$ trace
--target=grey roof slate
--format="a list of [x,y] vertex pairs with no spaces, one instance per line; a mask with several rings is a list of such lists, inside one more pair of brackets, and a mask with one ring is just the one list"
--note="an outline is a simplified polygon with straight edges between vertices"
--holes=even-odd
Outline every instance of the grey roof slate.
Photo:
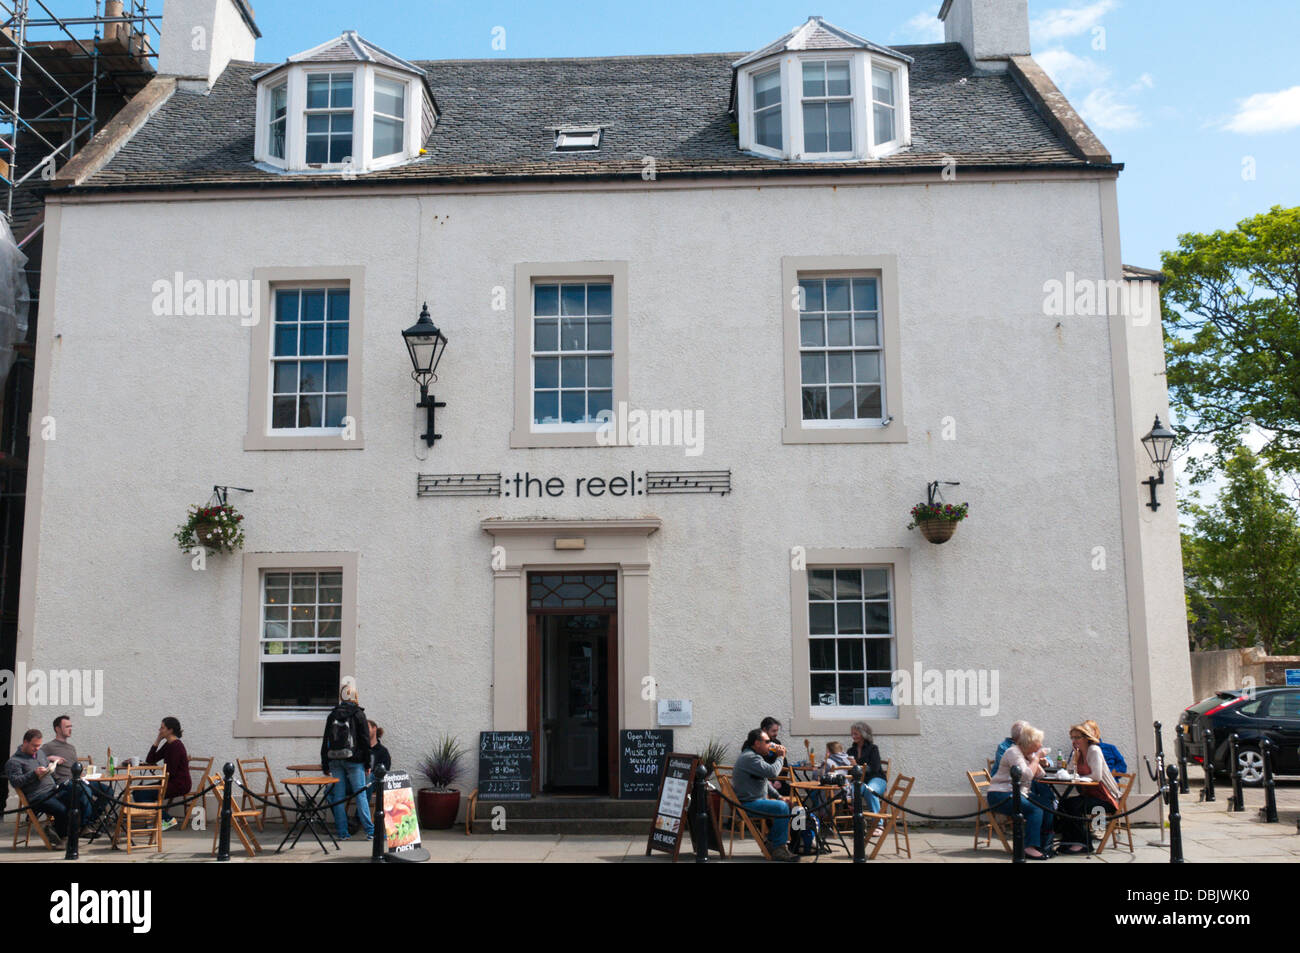
[[827,22],[821,16],[812,16],[804,23],[788,32],[779,39],[733,63],[734,67],[745,65],[787,50],[865,49],[909,62],[911,58],[892,48],[882,46]]
[[[787,162],[739,152],[728,111],[736,53],[573,59],[523,59],[418,61],[440,105],[439,122],[426,143],[427,156],[395,168],[360,176],[347,184],[425,181],[451,182],[641,176],[643,156],[655,157],[657,177],[720,175],[744,176],[884,173],[940,168],[950,157],[962,168],[1080,168],[1088,166],[1045,123],[1009,74],[976,74],[960,44],[940,44],[897,48],[914,59],[910,78],[913,143],[908,150],[883,160],[840,163]],[[207,96],[177,92],[101,170],[75,189],[265,186],[272,187],[314,186],[342,181],[337,174],[283,174],[254,166],[255,88],[249,78],[266,69],[266,64],[231,62]],[[554,126],[603,125],[600,150],[582,155],[554,152]]]

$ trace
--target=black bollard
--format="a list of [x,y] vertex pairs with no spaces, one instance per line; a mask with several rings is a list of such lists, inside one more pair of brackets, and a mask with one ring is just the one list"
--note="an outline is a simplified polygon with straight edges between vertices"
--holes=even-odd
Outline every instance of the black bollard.
[[71,767],[72,774],[70,783],[73,794],[71,802],[68,806],[68,818],[67,837],[65,849],[65,860],[79,860],[79,845],[81,822],[82,787],[81,776],[84,766],[78,761],[74,761]]
[[1179,794],[1190,794],[1187,754],[1187,736],[1190,726],[1186,725],[1178,725],[1177,755],[1179,774]]
[[1168,783],[1165,787],[1166,800],[1169,806],[1170,844],[1170,863],[1184,863],[1181,836],[1181,817],[1178,798],[1179,790],[1178,780],[1179,776],[1178,768],[1172,765],[1167,767],[1166,772]]
[[854,766],[851,772],[852,794],[853,840],[853,863],[866,863],[866,839],[865,820],[863,816],[864,800],[862,793],[862,783],[863,771],[861,766]]
[[219,862],[230,860],[230,839],[232,816],[233,779],[235,768],[234,763],[226,762],[222,770],[224,781],[220,817],[217,858]]
[[707,863],[709,859],[709,851],[711,820],[709,812],[707,781],[709,771],[702,763],[697,766],[692,792],[691,815],[691,828],[694,842],[696,863]]
[[1275,746],[1269,738],[1262,739],[1261,747],[1264,775],[1263,780],[1265,803],[1262,813],[1265,823],[1278,823],[1278,818],[1273,770],[1272,752]]
[[1244,811],[1244,799],[1242,787],[1241,768],[1238,757],[1238,747],[1239,737],[1238,733],[1234,732],[1230,736],[1230,768],[1233,790],[1233,794],[1231,798],[1231,811],[1236,812]]
[[374,807],[372,811],[373,835],[371,863],[381,863],[385,861],[386,843],[386,830],[383,797],[383,780],[387,773],[382,766],[376,765],[372,773],[372,780],[375,786],[374,793]]
[[1212,734],[1207,734],[1203,747],[1203,764],[1205,777],[1202,801],[1207,802],[1216,802],[1214,758],[1214,740]]
[[1025,819],[1022,813],[1021,786],[1022,771],[1018,765],[1013,765],[1010,769],[1012,785],[1013,863],[1026,863],[1024,837],[1024,829]]

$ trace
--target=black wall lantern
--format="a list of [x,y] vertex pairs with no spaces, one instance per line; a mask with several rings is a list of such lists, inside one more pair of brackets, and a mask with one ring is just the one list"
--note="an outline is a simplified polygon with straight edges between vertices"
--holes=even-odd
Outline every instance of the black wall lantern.
[[401,332],[413,365],[412,377],[420,386],[421,398],[416,407],[427,408],[427,432],[421,435],[430,447],[442,436],[436,432],[435,418],[437,408],[446,407],[445,402],[438,402],[428,392],[429,383],[437,380],[436,368],[447,345],[447,338],[432,322],[426,302],[423,306],[417,324]]
[[1142,481],[1142,485],[1148,486],[1150,491],[1150,502],[1145,505],[1154,510],[1158,510],[1159,506],[1155,487],[1164,484],[1165,468],[1169,463],[1174,443],[1177,435],[1164,426],[1157,414],[1152,430],[1141,440],[1153,464],[1158,470],[1159,476]]

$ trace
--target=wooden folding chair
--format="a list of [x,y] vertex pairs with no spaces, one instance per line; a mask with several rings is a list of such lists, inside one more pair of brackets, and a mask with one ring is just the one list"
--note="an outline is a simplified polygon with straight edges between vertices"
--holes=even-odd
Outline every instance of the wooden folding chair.
[[262,815],[257,818],[258,831],[263,831],[267,812],[271,807],[254,801],[249,792],[255,793],[270,801],[275,801],[275,809],[280,810],[282,823],[290,825],[283,804],[283,799],[287,794],[278,789],[266,758],[237,759],[237,765],[244,792],[241,799],[241,810],[248,810],[255,802],[263,808]]
[[[848,831],[852,829],[851,801],[847,798],[841,797],[835,797],[831,804],[831,817],[830,822],[840,831]],[[890,774],[891,763],[890,759],[881,759],[881,768],[887,782]],[[851,774],[847,783],[851,784]]]
[[1125,836],[1130,853],[1134,852],[1130,818],[1126,816],[1120,817],[1128,811],[1127,803],[1130,791],[1136,779],[1136,773],[1118,773],[1113,776],[1121,782],[1118,809],[1115,816],[1110,817],[1105,830],[1094,852],[1101,853],[1108,841],[1118,849],[1120,836]]
[[988,809],[986,790],[991,783],[989,772],[985,770],[965,772],[977,799],[977,806],[984,813],[976,817],[975,822],[974,848],[978,850],[981,827],[986,828],[986,846],[991,846],[992,837],[995,832],[1006,852],[1011,853],[1012,849],[996,813]]
[[[206,808],[208,796],[194,797],[198,792],[207,786],[213,758],[196,758],[192,756],[189,759],[189,769],[192,779],[191,791],[185,797],[194,799],[188,801],[185,805],[185,814],[179,825],[181,829],[188,829],[192,816],[200,805]],[[215,815],[207,813],[207,820],[209,824]]]
[[907,818],[903,808],[916,779],[900,774],[895,780],[885,796],[892,804],[884,804],[885,810],[881,812],[863,812],[863,817],[868,820],[869,829],[871,819],[884,820],[884,828],[875,839],[875,845],[868,858],[870,860],[875,859],[887,837],[892,833],[894,838],[896,855],[901,855],[903,851],[899,844],[899,828],[901,824],[907,857],[911,860],[910,843]]
[[730,806],[733,812],[732,829],[732,836],[728,852],[729,857],[734,854],[734,846],[735,820],[739,818],[742,830],[742,841],[745,830],[753,837],[766,861],[771,859],[766,838],[753,819],[743,808],[739,807],[739,801],[735,793],[730,774],[723,774],[715,770],[715,776],[722,796],[732,802]]
[[[249,820],[260,820],[262,809],[245,809],[232,804],[232,814],[231,825],[248,855],[252,857],[263,850],[248,824]],[[220,775],[210,774],[203,779],[205,784],[210,783],[214,786],[214,792],[220,804],[224,798],[224,783]],[[213,826],[213,840],[212,853],[216,854],[220,829],[219,815]]]
[[994,759],[986,759],[986,763],[987,767],[986,772],[991,779],[994,773]]
[[[162,817],[167,779],[167,772],[165,764],[132,766],[127,769],[127,782],[122,800],[126,803],[119,815],[113,841],[116,846],[121,843],[121,834],[125,829],[125,846],[128,854],[134,849],[151,847],[161,853]],[[144,843],[137,843],[137,839],[143,839]]]
[[15,825],[13,843],[13,850],[18,848],[19,834],[23,834],[23,846],[29,846],[32,829],[35,830],[47,849],[52,850],[56,849],[51,841],[46,827],[52,822],[43,819],[36,809],[31,806],[22,790],[16,786],[12,788],[18,797],[19,813],[15,814]]

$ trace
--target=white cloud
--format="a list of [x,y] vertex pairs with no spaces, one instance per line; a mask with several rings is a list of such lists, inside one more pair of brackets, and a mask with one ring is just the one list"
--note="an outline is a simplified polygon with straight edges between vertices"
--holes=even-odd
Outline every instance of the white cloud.
[[1096,0],[1098,1],[1082,7],[1062,8],[1048,11],[1038,18],[1031,21],[1031,35],[1034,45],[1088,33],[1097,26],[1105,15],[1119,6],[1118,0]]
[[1300,127],[1300,85],[1274,93],[1257,93],[1241,101],[1237,113],[1223,125],[1227,131],[1245,134],[1252,134],[1285,131]]
[[1091,91],[1087,96],[1079,109],[1080,114],[1093,128],[1110,131],[1121,131],[1134,129],[1144,125],[1140,111],[1136,106],[1120,101],[1114,91],[1106,88],[1099,88]]
[[896,33],[905,39],[920,43],[944,43],[945,34],[943,24],[937,17],[934,10],[919,12],[903,24]]
[[1097,61],[1089,58],[1081,57],[1062,48],[1052,48],[1035,55],[1034,59],[1048,74],[1056,85],[1063,90],[1079,86],[1099,86],[1109,80],[1110,70]]

